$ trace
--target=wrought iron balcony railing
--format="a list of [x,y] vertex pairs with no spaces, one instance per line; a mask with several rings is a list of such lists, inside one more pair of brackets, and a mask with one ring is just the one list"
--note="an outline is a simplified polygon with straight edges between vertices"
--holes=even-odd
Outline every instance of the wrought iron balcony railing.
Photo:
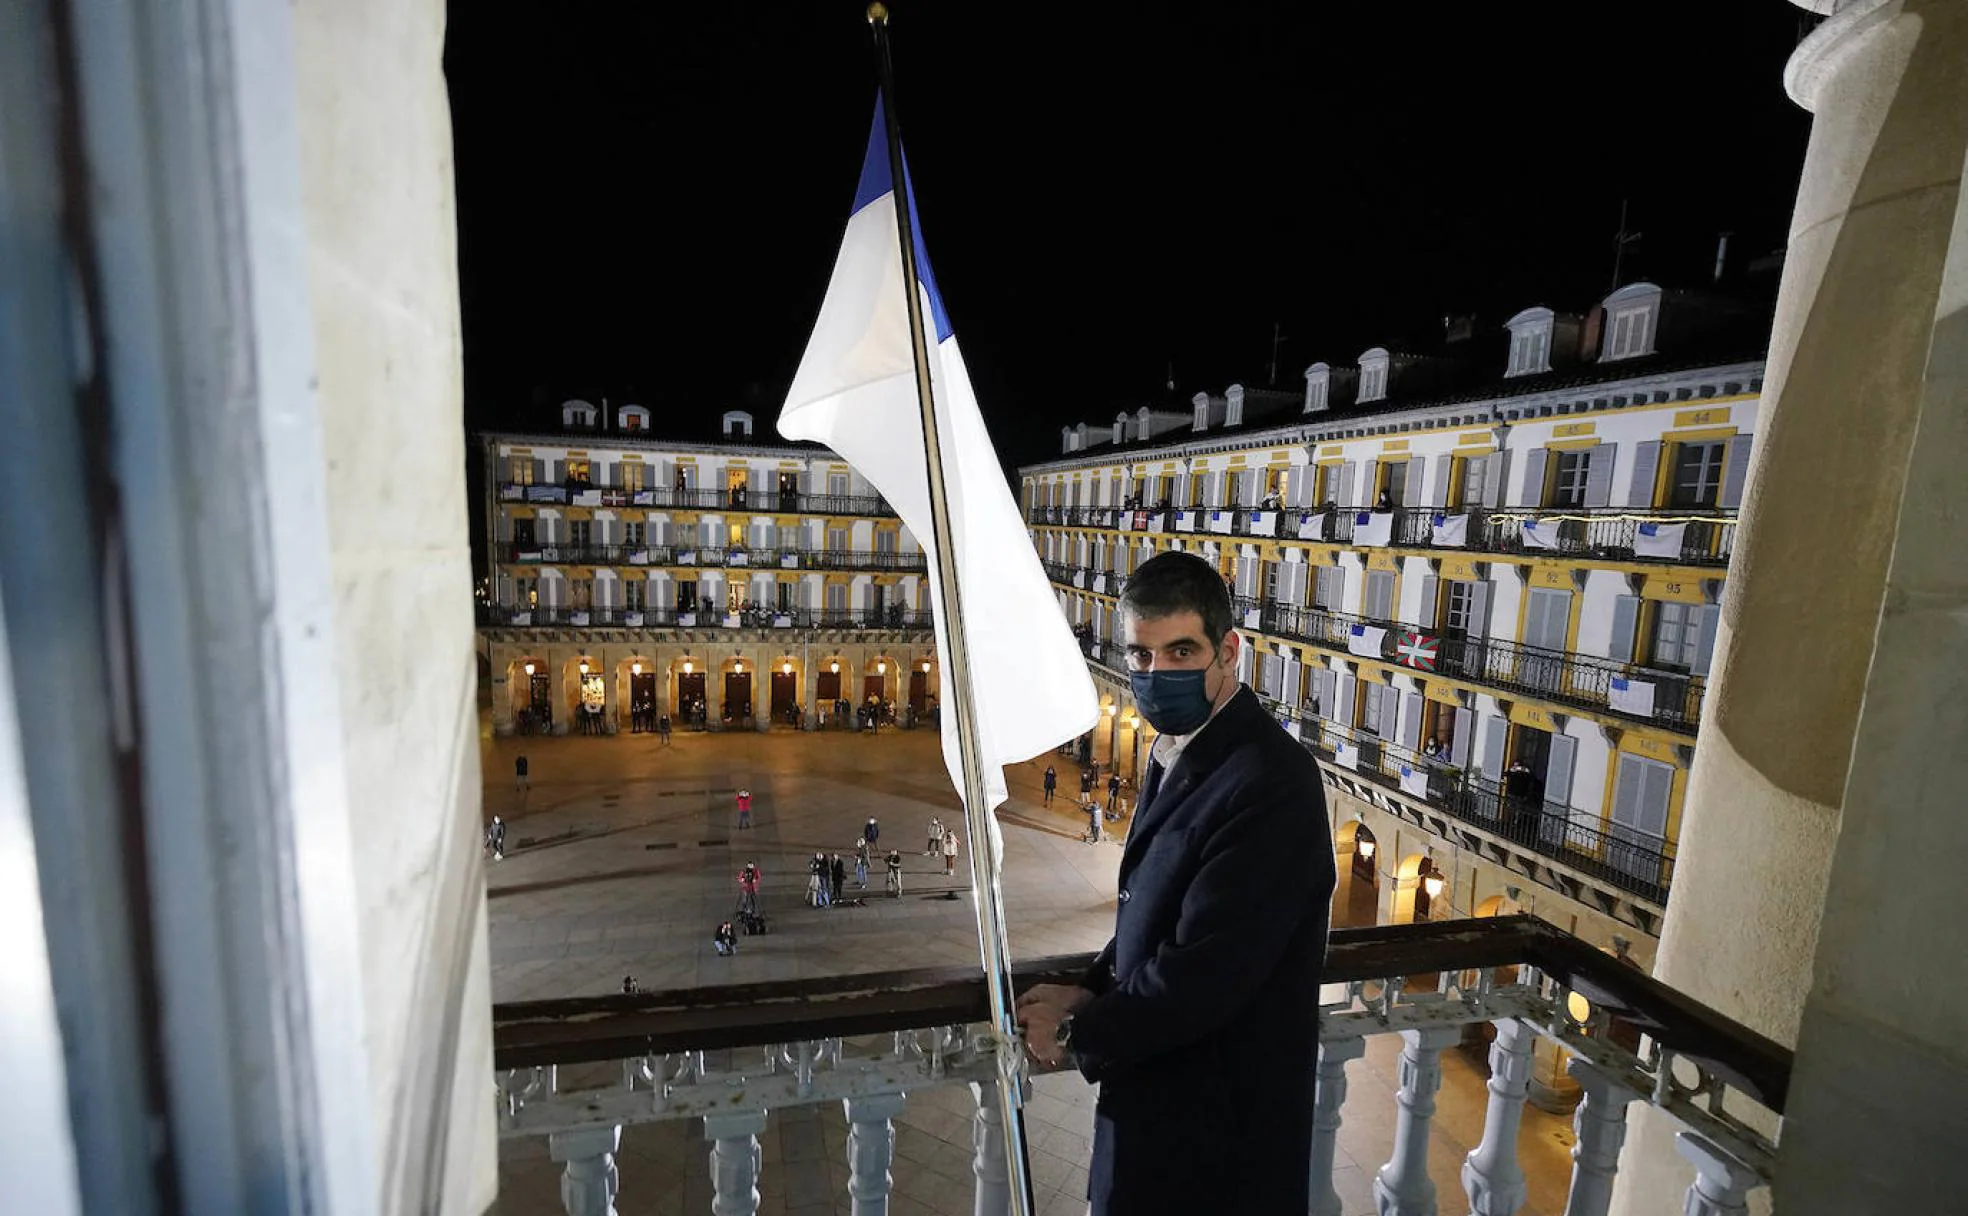
[[509,503],[537,503],[614,508],[637,507],[660,509],[835,516],[895,517],[895,510],[879,496],[810,494],[776,491],[659,488],[635,489],[596,486],[579,482],[544,484],[507,482],[498,486],[498,501]]
[[478,606],[479,626],[516,628],[573,627],[658,629],[677,628],[708,629],[930,629],[932,624],[930,611],[890,607],[882,610],[755,607],[728,613],[708,606],[690,610],[657,607],[540,605],[527,607],[494,604]]
[[1544,701],[1584,708],[1692,734],[1697,731],[1706,682],[1700,677],[1570,652],[1550,650],[1483,638],[1458,638],[1387,621],[1378,621],[1315,607],[1303,608],[1267,601],[1242,600],[1239,605],[1242,622],[1267,634],[1306,642],[1325,649],[1414,666],[1419,675],[1438,674],[1528,695]]
[[896,573],[926,573],[926,558],[920,553],[778,547],[726,546],[663,544],[575,544],[560,542],[524,545],[513,542],[502,542],[502,560],[512,564],[568,564],[671,568],[725,567],[729,568],[878,571]]
[[1118,511],[1112,508],[1036,508],[1028,514],[1032,524],[1084,526],[1147,532],[1303,540],[1372,547],[1448,548],[1513,555],[1541,553],[1606,561],[1725,567],[1732,554],[1737,512],[1718,509],[1409,507],[1375,508],[1291,508],[1193,507],[1161,513]]
[[1310,713],[1309,707],[1265,698],[1267,707],[1323,761],[1361,775],[1417,799],[1465,823],[1657,905],[1665,906],[1675,867],[1675,846],[1664,837],[1631,829],[1569,806],[1566,802],[1548,800],[1534,787],[1510,793],[1501,783],[1453,763],[1447,754],[1428,756],[1394,742]]
[[[1461,1183],[1481,1211],[1516,1211],[1525,1198],[1519,1132],[1537,1038],[1562,1046],[1583,1092],[1569,1211],[1604,1213],[1620,1158],[1630,1103],[1650,1104],[1680,1126],[1677,1145],[1696,1170],[1687,1210],[1725,1211],[1773,1178],[1776,1146],[1739,1112],[1746,1103],[1781,1117],[1794,1060],[1789,1050],[1543,921],[1516,916],[1337,931],[1330,938],[1319,1023],[1304,1030],[1319,1041],[1311,1170],[1314,1213],[1342,1211],[1333,1178],[1340,1124],[1386,1102],[1378,1184],[1393,1212],[1434,1210],[1429,1158],[1441,1053],[1483,1023],[1494,1025],[1482,1139],[1461,1165]],[[715,1211],[756,1211],[763,1135],[774,1110],[842,1101],[848,1118],[849,1190],[857,1207],[885,1208],[896,1171],[922,1168],[895,1156],[894,1121],[914,1094],[945,1086],[972,1086],[982,1116],[973,1120],[975,1211],[1000,1213],[1008,1208],[995,1085],[1000,1056],[1018,1051],[992,1035],[983,979],[969,967],[500,1005],[493,1010],[498,1123],[503,1139],[554,1136],[554,1159],[566,1162],[560,1192],[569,1212],[610,1211],[620,1179],[614,1161],[625,1125],[696,1119],[712,1149]],[[1347,1073],[1373,1035],[1405,1039],[1397,1089],[1375,1092]],[[1016,986],[1076,980],[1091,955],[1025,961],[1014,968]]]

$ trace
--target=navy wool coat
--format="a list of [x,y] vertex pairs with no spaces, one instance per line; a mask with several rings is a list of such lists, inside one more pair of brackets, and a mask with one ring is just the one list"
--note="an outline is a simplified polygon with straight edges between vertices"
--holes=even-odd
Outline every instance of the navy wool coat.
[[1242,1216],[1301,1216],[1307,1210],[1317,1047],[1317,1006],[1336,871],[1321,782],[1313,760],[1244,687],[1189,743],[1166,774],[1152,771],[1120,867],[1116,932],[1082,982],[1096,995],[1074,1018],[1073,1060],[1099,1088],[1089,1194],[1095,1216],[1232,1213]]

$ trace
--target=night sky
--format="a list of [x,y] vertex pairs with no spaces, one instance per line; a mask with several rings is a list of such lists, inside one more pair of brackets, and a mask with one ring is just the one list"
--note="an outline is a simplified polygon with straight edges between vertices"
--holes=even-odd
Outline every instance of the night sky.
[[[1280,324],[1279,381],[1297,390],[1310,361],[1350,362],[1367,346],[1439,342],[1444,313],[1474,313],[1490,329],[1532,303],[1582,311],[1609,289],[1622,198],[1636,232],[1622,277],[1696,288],[1709,283],[1718,233],[1732,231],[1730,281],[1783,243],[1810,120],[1783,95],[1781,68],[1811,19],[1783,0],[1663,0],[1645,5],[1554,3],[1053,5],[901,0],[891,5],[900,109],[927,246],[1001,456],[1014,465],[1057,453],[1057,427],[1159,397],[1171,362],[1180,394],[1264,382]],[[453,3],[447,57],[456,139],[467,424],[474,428],[556,425],[559,399],[606,396],[692,419],[748,405],[768,428],[802,352],[836,253],[867,138],[874,88],[869,32],[858,0],[731,1],[720,5]]]

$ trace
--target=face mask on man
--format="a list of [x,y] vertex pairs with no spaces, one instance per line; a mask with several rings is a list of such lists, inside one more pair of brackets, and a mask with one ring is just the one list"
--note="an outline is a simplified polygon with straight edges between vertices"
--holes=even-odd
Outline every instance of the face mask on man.
[[1148,723],[1160,734],[1181,736],[1192,733],[1208,721],[1212,706],[1205,684],[1206,669],[1164,670],[1130,673],[1129,679],[1136,706]]

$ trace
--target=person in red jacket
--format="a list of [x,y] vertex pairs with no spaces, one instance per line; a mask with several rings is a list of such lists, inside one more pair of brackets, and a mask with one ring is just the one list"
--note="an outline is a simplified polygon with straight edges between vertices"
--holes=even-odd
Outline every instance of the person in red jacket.
[[738,828],[742,830],[751,828],[751,819],[752,797],[748,788],[742,788],[737,791],[736,797],[738,816]]

